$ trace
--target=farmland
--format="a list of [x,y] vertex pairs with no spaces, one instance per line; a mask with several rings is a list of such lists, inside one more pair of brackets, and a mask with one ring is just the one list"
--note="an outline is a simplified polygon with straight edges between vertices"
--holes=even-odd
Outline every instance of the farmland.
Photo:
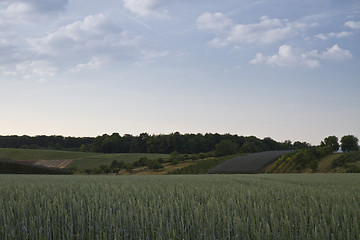
[[278,158],[287,153],[292,152],[288,150],[283,151],[270,151],[258,153],[249,154],[244,156],[240,156],[230,159],[219,165],[211,169],[209,173],[225,174],[248,173],[257,173],[259,172]]
[[313,174],[309,175],[267,174],[265,175],[202,175],[142,176],[68,176],[0,175],[0,239],[7,239],[360,239],[359,219],[360,205],[360,174]]
[[62,167],[75,168],[79,171],[83,171],[87,168],[98,168],[101,164],[110,165],[111,161],[117,160],[115,161],[133,162],[143,157],[146,157],[150,159],[166,158],[170,155],[166,154],[159,154],[137,153],[128,153],[108,154],[81,152],[68,151],[46,150],[20,149],[6,148],[0,148],[0,158],[10,159],[18,161],[27,162],[45,166],[50,167],[55,167],[59,164],[64,166]]

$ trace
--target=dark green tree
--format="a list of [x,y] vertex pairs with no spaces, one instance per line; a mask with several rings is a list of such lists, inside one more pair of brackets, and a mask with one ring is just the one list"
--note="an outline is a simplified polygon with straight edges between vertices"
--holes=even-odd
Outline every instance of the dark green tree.
[[222,140],[221,141],[221,142],[215,145],[216,154],[219,156],[225,156],[229,155],[234,154],[237,152],[238,148],[237,144],[230,140],[226,139]]
[[359,139],[356,137],[352,135],[347,135],[342,137],[340,143],[341,141],[341,148],[343,152],[346,152],[359,151],[359,144],[358,146]]
[[128,172],[131,172],[134,168],[133,164],[131,163],[126,163],[124,167]]
[[331,147],[333,151],[338,151],[340,146],[338,142],[338,138],[335,136],[329,136],[324,139],[324,140],[321,144],[321,146],[329,146]]
[[170,162],[175,165],[178,164],[181,159],[181,155],[176,151],[175,151],[171,153],[170,156]]

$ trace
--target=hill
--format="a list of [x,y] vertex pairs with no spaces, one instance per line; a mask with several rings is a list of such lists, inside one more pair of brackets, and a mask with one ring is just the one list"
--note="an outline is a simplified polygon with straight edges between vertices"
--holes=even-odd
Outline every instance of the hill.
[[258,173],[267,166],[283,155],[293,151],[285,150],[283,151],[269,151],[249,154],[244,156],[240,156],[232,158],[217,166],[211,169],[208,173],[217,174],[235,174],[254,173]]
[[48,167],[54,167],[74,169],[78,171],[83,171],[88,168],[99,168],[100,165],[110,165],[112,161],[123,161],[126,163],[130,163],[138,160],[141,158],[145,157],[149,159],[162,159],[170,157],[168,154],[159,154],[137,153],[128,153],[106,154],[100,153],[80,152],[70,151],[48,150],[17,149],[5,148],[0,148],[0,158],[4,159],[8,159],[23,163],[38,165]]
[[51,168],[43,166],[39,166],[28,163],[19,162],[9,159],[1,159],[0,157],[0,174],[48,174],[55,175],[53,174],[62,175],[67,175],[72,174],[72,171],[68,169]]
[[296,156],[301,156],[298,152],[294,152],[295,157],[293,156],[284,156],[273,163],[267,166],[264,172],[267,173],[355,173],[360,172],[360,150],[355,152],[345,153],[334,153],[321,157],[315,161],[316,165],[303,165],[306,167],[301,167],[301,162],[305,162],[308,160],[303,157],[296,160]]

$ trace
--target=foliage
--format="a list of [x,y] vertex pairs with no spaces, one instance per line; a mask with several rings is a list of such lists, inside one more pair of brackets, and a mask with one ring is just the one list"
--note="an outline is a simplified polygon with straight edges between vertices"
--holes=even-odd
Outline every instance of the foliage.
[[325,138],[323,142],[321,142],[321,146],[330,146],[333,150],[334,151],[338,151],[340,146],[338,142],[338,138],[335,136],[329,136]]
[[134,168],[134,165],[131,163],[126,163],[124,167],[127,171],[131,172]]
[[342,167],[346,165],[347,164],[351,163],[360,162],[360,152],[358,151],[354,152],[352,152],[346,153],[342,155],[333,161],[332,166],[332,168]]
[[358,142],[359,142],[358,138],[352,135],[347,135],[342,137],[340,143],[341,141],[341,148],[343,152],[359,151],[359,147]]
[[151,169],[157,170],[159,169],[164,168],[164,166],[160,164],[159,160],[151,160],[148,164],[148,168]]
[[137,136],[126,134],[122,136],[118,133],[114,133],[110,135],[104,134],[95,138],[80,138],[57,136],[37,136],[33,137],[25,136],[0,136],[0,147],[7,148],[30,148],[53,149],[73,150],[85,152],[110,153],[158,153],[169,154],[176,151],[181,154],[197,154],[203,152],[209,152],[217,150],[215,146],[225,140],[231,142],[237,146],[236,148],[240,148],[245,144],[243,148],[243,152],[253,152],[275,150],[293,149],[293,147],[289,142],[283,143],[279,143],[268,137],[262,140],[253,136],[246,137],[236,135],[211,133],[201,134],[182,134],[176,132],[170,134],[150,135],[146,133],[142,133]]
[[113,160],[110,165],[110,169],[113,169],[117,168],[122,169],[124,167],[125,163],[124,161],[120,160],[121,161]]
[[360,231],[358,217],[360,198],[360,174],[335,174],[291,175],[243,175],[173,176],[111,176],[107,177],[95,176],[30,176],[0,175],[0,239],[280,239],[359,239]]
[[177,169],[172,172],[168,173],[171,174],[204,174],[208,173],[209,170],[235,156],[226,156],[224,157],[218,157],[206,159],[204,159],[191,165],[181,168]]
[[346,172],[349,173],[360,173],[360,167],[359,166],[351,165],[349,167],[348,165]]
[[217,156],[225,156],[234,154],[238,151],[238,147],[236,143],[228,139],[224,139],[219,143],[215,145],[215,149]]
[[175,151],[171,153],[170,156],[170,162],[175,165],[179,163],[182,158],[180,154],[176,151]]
[[277,173],[284,172],[284,169],[287,169],[291,164],[299,171],[309,167],[315,172],[318,166],[319,160],[324,157],[331,154],[333,151],[332,147],[328,146],[326,147],[313,147],[306,149],[300,149],[290,153],[286,154],[281,157],[274,163],[272,167],[268,172],[271,173]]

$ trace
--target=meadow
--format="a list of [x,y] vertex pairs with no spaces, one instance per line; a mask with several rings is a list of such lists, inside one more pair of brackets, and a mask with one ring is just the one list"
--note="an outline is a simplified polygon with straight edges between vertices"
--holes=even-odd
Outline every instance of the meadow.
[[34,175],[0,175],[0,239],[360,239],[360,174],[261,174],[259,175],[177,175],[153,176],[86,176],[82,175],[66,176]]

